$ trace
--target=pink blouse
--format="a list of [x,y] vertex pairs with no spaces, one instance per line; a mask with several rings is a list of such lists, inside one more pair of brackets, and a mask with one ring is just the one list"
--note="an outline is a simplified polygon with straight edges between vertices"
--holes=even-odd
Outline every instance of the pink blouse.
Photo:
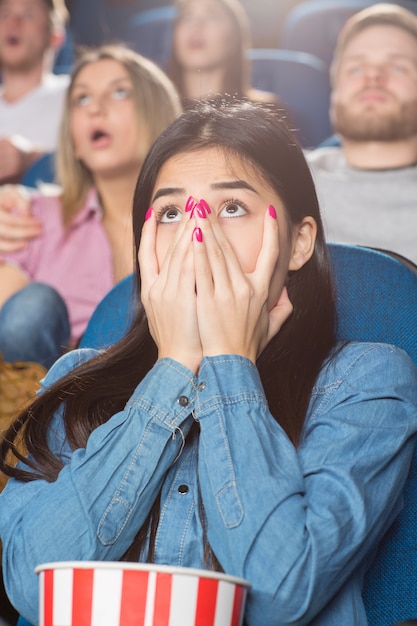
[[32,282],[43,282],[55,288],[63,298],[67,305],[71,327],[71,342],[75,342],[80,338],[95,307],[114,284],[112,254],[110,244],[102,222],[102,210],[99,204],[96,191],[92,189],[89,193],[84,206],[74,217],[70,224],[65,228],[63,222],[60,196],[47,196],[35,193],[32,200],[32,214],[43,222],[43,235],[29,241],[24,249],[18,252],[1,254],[1,260],[18,266]]

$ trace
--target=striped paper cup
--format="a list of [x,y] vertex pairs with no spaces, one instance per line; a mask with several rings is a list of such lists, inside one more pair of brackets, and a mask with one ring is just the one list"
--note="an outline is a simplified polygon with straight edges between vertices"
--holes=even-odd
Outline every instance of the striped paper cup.
[[100,562],[83,561],[79,562],[59,562],[39,565],[35,570],[40,576],[40,597],[39,626],[242,626],[246,595],[250,585],[246,580],[209,571],[160,565],[113,562]]

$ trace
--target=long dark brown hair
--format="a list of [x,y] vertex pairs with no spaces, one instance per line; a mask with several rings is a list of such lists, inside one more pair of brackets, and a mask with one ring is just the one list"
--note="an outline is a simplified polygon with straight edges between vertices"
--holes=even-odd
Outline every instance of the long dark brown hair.
[[[187,111],[165,130],[153,145],[141,170],[135,194],[133,210],[133,225],[136,251],[139,245],[144,217],[150,203],[158,173],[166,161],[177,154],[216,147],[226,154],[236,155],[252,166],[279,195],[284,206],[289,232],[307,216],[311,216],[317,221],[317,237],[312,258],[299,270],[288,274],[287,281],[288,293],[294,307],[293,313],[260,356],[258,366],[270,411],[296,446],[299,442],[313,384],[326,358],[335,344],[335,305],[328,257],[314,184],[302,151],[276,110],[248,103],[218,105],[203,103],[194,109]],[[84,447],[91,432],[123,408],[137,385],[152,367],[157,359],[157,349],[149,333],[144,312],[140,308],[130,329],[122,340],[101,354],[75,369],[50,387],[23,413],[6,433],[0,449],[0,470],[23,481],[41,478],[54,482],[62,464],[48,449],[48,431],[54,414],[62,404],[64,426],[70,446],[75,449]],[[26,464],[27,469],[14,467],[5,460],[11,452]],[[17,448],[21,444],[31,455],[26,461]],[[140,272],[137,266],[136,279],[140,291]],[[145,540],[144,527],[139,532],[141,543]],[[157,523],[157,510],[153,515],[153,529]]]

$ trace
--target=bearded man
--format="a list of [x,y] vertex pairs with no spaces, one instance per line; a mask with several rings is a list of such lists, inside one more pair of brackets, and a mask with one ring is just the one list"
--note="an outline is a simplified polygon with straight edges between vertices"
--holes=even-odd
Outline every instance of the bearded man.
[[417,263],[417,16],[398,5],[381,3],[373,5],[353,15],[346,23],[339,36],[331,69],[332,90],[330,112],[332,123],[340,141],[340,146],[320,147],[306,155],[311,167],[323,213],[327,237],[331,241],[370,246],[394,251]]

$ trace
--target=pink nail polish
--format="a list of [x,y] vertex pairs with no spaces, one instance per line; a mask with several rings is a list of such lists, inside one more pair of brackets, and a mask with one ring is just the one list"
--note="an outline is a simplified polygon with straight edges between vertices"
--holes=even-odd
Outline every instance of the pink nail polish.
[[276,211],[273,205],[270,205],[269,208],[269,214],[272,218],[276,219],[277,216]]
[[194,199],[191,195],[187,200],[185,207],[185,212],[190,212],[194,206],[195,204]]
[[204,199],[200,199],[199,203],[203,208],[205,210],[207,214],[211,214],[211,210],[208,204]]
[[197,241],[201,243],[203,240],[203,235],[201,230],[199,227],[195,227],[193,231],[192,238],[194,238],[194,235]]
[[147,211],[145,215],[145,221],[149,220],[151,218],[153,211],[152,207],[150,207]]
[[196,206],[195,208],[199,217],[205,219],[207,216],[205,208],[202,205],[200,201]]

